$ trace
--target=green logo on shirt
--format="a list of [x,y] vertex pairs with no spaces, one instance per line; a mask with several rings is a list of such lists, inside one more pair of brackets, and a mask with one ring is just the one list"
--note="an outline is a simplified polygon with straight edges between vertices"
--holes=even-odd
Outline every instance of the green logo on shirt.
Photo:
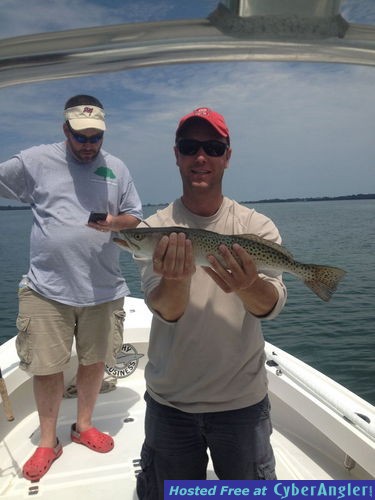
[[105,179],[109,178],[110,179],[115,179],[116,177],[112,170],[109,168],[104,166],[100,166],[102,167],[97,168],[95,172],[94,173],[99,176],[103,177]]

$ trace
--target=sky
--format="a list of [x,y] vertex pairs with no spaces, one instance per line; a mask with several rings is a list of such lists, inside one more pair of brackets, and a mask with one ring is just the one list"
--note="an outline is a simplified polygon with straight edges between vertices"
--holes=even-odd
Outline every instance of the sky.
[[[2,117],[0,124],[0,162],[33,145],[63,141],[62,125],[64,104],[69,97],[82,93],[96,95],[105,106],[107,121],[104,149],[121,158],[130,170],[143,203],[168,203],[181,195],[181,183],[173,152],[174,135],[178,121],[185,114],[200,106],[211,107],[224,115],[231,133],[232,157],[224,179],[224,191],[226,195],[239,201],[279,198],[334,196],[375,192],[375,67],[305,63],[234,62],[162,66],[8,87],[0,90],[0,106]],[[0,0],[0,38],[45,32],[128,22],[143,22],[184,18],[206,18],[215,8],[219,0],[132,0],[29,0],[26,10],[24,0]],[[342,0],[341,13],[350,22],[375,24],[375,0]],[[0,204],[7,205],[9,200],[0,200]]]

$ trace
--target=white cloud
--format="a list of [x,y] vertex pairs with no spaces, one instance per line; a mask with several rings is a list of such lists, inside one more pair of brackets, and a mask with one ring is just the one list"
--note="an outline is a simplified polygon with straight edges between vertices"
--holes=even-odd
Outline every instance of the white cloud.
[[[203,105],[211,106],[224,114],[232,132],[233,158],[225,179],[226,194],[242,200],[278,197],[336,195],[364,192],[375,192],[373,123],[375,68],[338,65],[267,63],[217,63],[181,65],[150,68],[7,88],[0,91],[2,151],[0,160],[4,160],[19,149],[35,144],[61,140],[62,109],[67,98],[78,93],[90,93],[102,100],[106,108],[109,128],[105,141],[105,147],[125,160],[133,174],[144,202],[168,201],[180,194],[181,188],[172,150],[175,128],[180,117],[194,108]],[[81,9],[85,2],[48,2],[56,8],[55,17],[67,28],[74,9]],[[104,12],[103,2],[85,1],[91,5],[83,22],[94,24]],[[144,14],[151,2],[136,2],[138,10],[125,15],[136,17]],[[106,20],[115,18],[117,1],[106,2]],[[31,1],[33,14],[40,12],[45,1]],[[165,1],[154,4],[166,14],[173,3]],[[50,22],[51,13],[38,21],[32,18],[41,28]],[[27,27],[26,14],[23,21],[22,12],[18,25]],[[4,1],[5,11],[17,0]],[[124,15],[123,7],[119,6],[119,16]],[[149,15],[154,16],[157,12],[150,10]]]
[[213,0],[189,0],[189,2],[177,2],[169,0],[45,0],[28,0],[26,9],[24,0],[1,0],[0,38],[45,32],[122,23],[146,22],[164,19],[178,19],[182,17],[206,17],[214,8],[217,2]]
[[[372,110],[375,103],[372,89],[374,84],[375,72],[370,68],[336,67],[332,70],[323,65],[301,65],[292,68],[281,64],[219,65],[204,65],[169,68],[162,70],[144,70],[132,79],[132,73],[128,73],[123,84],[131,94],[131,106],[124,101],[123,115],[119,108],[115,117],[124,123],[121,130],[125,157],[136,172],[140,172],[140,179],[159,178],[161,182],[156,200],[154,182],[141,188],[147,201],[155,201],[170,198],[170,166],[174,161],[171,149],[177,121],[182,115],[199,105],[213,106],[225,115],[231,129],[234,152],[231,168],[227,173],[226,185],[231,195],[243,199],[257,199],[265,197],[316,196],[329,193],[333,195],[351,193],[354,186],[361,191],[375,188],[373,177],[367,176],[375,151],[372,135]],[[134,99],[132,93],[136,87],[142,88],[140,100]],[[117,136],[120,128],[114,125],[110,141]],[[112,148],[120,148],[115,139],[111,144]]]
[[372,0],[342,0],[341,11],[344,18],[348,21],[353,23],[368,24],[374,24],[375,20],[375,2]]

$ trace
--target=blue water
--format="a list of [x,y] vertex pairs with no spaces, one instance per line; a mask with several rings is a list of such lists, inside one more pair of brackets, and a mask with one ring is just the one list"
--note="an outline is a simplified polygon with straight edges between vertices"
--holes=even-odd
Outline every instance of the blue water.
[[[347,275],[328,304],[319,299],[297,279],[287,274],[284,278],[288,288],[288,302],[283,312],[276,320],[262,323],[266,340],[291,353],[320,370],[373,404],[375,403],[375,200],[351,201],[336,201],[254,204],[255,209],[273,218],[283,237],[283,243],[299,261],[333,265],[346,269]],[[0,343],[16,334],[15,319],[17,312],[17,287],[20,276],[28,270],[29,236],[32,214],[28,211],[0,211],[0,221],[2,233],[0,245]],[[142,297],[138,272],[129,255],[125,251],[121,255],[121,265],[133,296]],[[145,207],[145,216],[155,211],[155,207]]]

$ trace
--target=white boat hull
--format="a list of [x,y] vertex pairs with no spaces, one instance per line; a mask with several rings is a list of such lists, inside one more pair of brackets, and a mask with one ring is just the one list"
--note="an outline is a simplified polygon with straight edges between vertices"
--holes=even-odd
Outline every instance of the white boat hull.
[[[107,454],[98,454],[70,441],[70,426],[75,421],[76,398],[64,399],[58,423],[58,435],[64,447],[63,455],[54,463],[49,471],[39,482],[33,483],[24,479],[21,472],[22,465],[33,452],[38,442],[38,419],[32,391],[32,380],[18,368],[18,361],[13,338],[0,347],[0,364],[8,390],[15,419],[9,423],[6,419],[1,404],[0,413],[1,430],[0,461],[0,498],[13,499],[32,497],[43,499],[96,499],[111,498],[120,492],[124,499],[136,499],[136,475],[139,470],[139,456],[143,438],[144,402],[143,397],[145,386],[143,373],[147,358],[148,335],[151,315],[141,299],[127,298],[126,303],[127,315],[124,340],[133,345],[137,352],[145,356],[138,358],[138,366],[130,376],[117,379],[116,389],[99,395],[94,418],[95,423],[99,428],[113,436],[115,440],[115,449]],[[272,366],[268,366],[269,384],[274,430],[272,441],[276,457],[278,478],[282,480],[375,479],[375,439],[371,434],[375,419],[374,407],[322,374],[274,346],[266,344],[266,352]],[[370,422],[367,430],[356,425],[330,407],[330,403],[314,395],[303,379],[314,380],[315,385],[328,388],[329,395],[336,394],[339,399],[351,403],[353,411],[366,415]],[[77,362],[74,356],[64,375],[68,386],[74,377]],[[216,479],[215,475],[211,466],[207,478]],[[301,372],[301,380],[296,379],[295,370]],[[287,374],[290,369],[295,375]],[[274,366],[276,358],[279,366]]]

